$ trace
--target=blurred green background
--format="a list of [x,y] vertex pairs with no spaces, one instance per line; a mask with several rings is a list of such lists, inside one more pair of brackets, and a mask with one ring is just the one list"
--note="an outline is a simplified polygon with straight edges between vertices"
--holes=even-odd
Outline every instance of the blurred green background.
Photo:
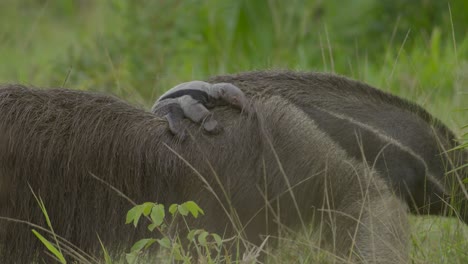
[[[80,0],[70,1],[22,0],[3,0],[0,4],[0,82],[14,82],[29,83],[38,86],[61,86],[66,82],[66,87],[107,91],[139,104],[148,105],[163,91],[180,82],[195,79],[203,79],[213,75],[260,69],[287,69],[334,72],[361,80],[419,102],[445,121],[454,129],[467,120],[449,116],[467,100],[462,94],[468,83],[468,1],[464,0],[356,0],[352,1],[276,0],[239,1],[213,0],[200,1],[194,0],[180,1],[176,0],[102,1]],[[438,114],[441,107],[444,111]]]
[[[441,119],[459,135],[463,135],[462,126],[468,123],[468,113],[461,110],[468,107],[468,1],[464,0],[287,0],[204,0],[142,0],[136,1],[126,0],[95,1],[89,0],[62,1],[32,0],[1,0],[0,8],[0,83],[17,82],[43,87],[66,87],[76,89],[102,91],[114,94],[137,105],[149,107],[162,92],[181,82],[196,79],[204,79],[213,75],[263,69],[285,69],[334,72],[357,79],[417,102]],[[413,255],[415,263],[468,263],[468,236],[465,228],[455,220],[418,218],[414,220]]]

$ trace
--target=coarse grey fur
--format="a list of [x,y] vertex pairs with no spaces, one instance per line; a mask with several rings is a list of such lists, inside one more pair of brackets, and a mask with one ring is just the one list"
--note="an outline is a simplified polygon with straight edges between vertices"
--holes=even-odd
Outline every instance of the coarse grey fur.
[[[252,102],[256,112],[250,115],[241,115],[231,107],[220,107],[213,110],[224,127],[224,133],[209,137],[188,121],[184,121],[192,136],[182,143],[169,133],[162,113],[154,114],[134,107],[116,98],[93,93],[60,89],[39,90],[17,85],[5,85],[0,88],[0,174],[1,184],[0,216],[12,217],[44,225],[43,217],[30,191],[29,186],[43,199],[56,233],[84,249],[93,252],[100,251],[97,233],[113,255],[145,232],[144,227],[136,232],[132,227],[123,225],[125,214],[131,205],[106,186],[91,178],[92,173],[123,192],[138,203],[151,200],[168,205],[194,199],[205,211],[205,215],[194,222],[195,227],[227,235],[239,234],[257,245],[262,241],[260,235],[274,234],[278,223],[290,228],[305,228],[307,222],[323,220],[324,247],[331,249],[343,263],[348,260],[366,263],[404,263],[407,259],[407,233],[406,208],[392,193],[380,177],[373,176],[376,172],[350,157],[301,110],[279,97],[258,98]],[[1,219],[0,251],[2,263],[28,263],[45,249],[30,232],[31,227]],[[212,186],[213,193],[208,190],[206,185]]]
[[353,158],[365,161],[379,172],[408,205],[413,213],[441,215],[452,215],[455,207],[455,214],[468,224],[468,201],[467,184],[463,184],[462,180],[468,178],[468,169],[453,171],[468,162],[468,153],[463,150],[448,151],[459,145],[453,132],[417,104],[379,90],[364,83],[336,75],[326,73],[279,71],[259,71],[212,77],[208,82],[215,83],[220,82],[233,84],[240,88],[248,98],[267,98],[273,96],[281,96],[302,110],[325,132]]

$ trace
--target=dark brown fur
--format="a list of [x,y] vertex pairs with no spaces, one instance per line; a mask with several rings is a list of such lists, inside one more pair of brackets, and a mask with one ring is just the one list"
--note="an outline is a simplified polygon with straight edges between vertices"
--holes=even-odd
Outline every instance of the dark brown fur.
[[450,208],[455,208],[461,219],[468,223],[468,198],[466,187],[460,181],[468,176],[468,170],[460,170],[455,173],[446,173],[468,162],[468,154],[462,150],[447,152],[458,145],[454,133],[420,106],[403,99],[381,91],[366,84],[343,77],[324,73],[305,73],[284,71],[272,72],[252,72],[223,76],[217,76],[210,79],[211,83],[224,82],[231,83],[239,87],[249,98],[267,98],[271,96],[281,96],[305,112],[325,132],[352,157],[358,160],[364,160],[378,171],[404,200],[414,213],[444,215],[452,214]]
[[[300,219],[307,223],[316,215],[316,220],[325,219],[322,223],[328,247],[340,257],[351,260],[385,263],[404,262],[407,256],[405,207],[400,203],[373,170],[351,158],[323,132],[302,111],[278,97],[255,100],[256,116],[239,115],[238,111],[223,106],[214,110],[218,120],[222,120],[225,132],[216,136],[207,136],[200,132],[198,126],[186,122],[195,139],[179,143],[170,133],[165,122],[157,116],[112,97],[91,93],[59,89],[51,90],[36,90],[17,85],[5,85],[0,90],[0,173],[2,197],[0,204],[0,215],[22,219],[43,225],[43,218],[27,184],[44,200],[56,232],[82,248],[96,252],[99,248],[97,233],[114,255],[142,234],[123,224],[126,211],[132,206],[106,186],[98,182],[88,174],[93,173],[126,194],[137,202],[154,201],[165,204],[195,200],[205,211],[205,216],[194,222],[196,227],[203,227],[212,232],[235,234],[238,227],[245,227],[241,234],[250,241],[260,244],[262,234],[274,234],[278,222],[288,227],[303,228]],[[1,220],[0,252],[2,263],[27,263],[44,249],[31,234],[30,227]],[[203,176],[221,200],[221,205],[206,188],[199,175]],[[239,216],[240,224],[231,224],[227,215]],[[265,214],[265,199],[270,206]],[[288,190],[288,185],[293,187],[292,192]],[[189,164],[200,173],[195,173]]]

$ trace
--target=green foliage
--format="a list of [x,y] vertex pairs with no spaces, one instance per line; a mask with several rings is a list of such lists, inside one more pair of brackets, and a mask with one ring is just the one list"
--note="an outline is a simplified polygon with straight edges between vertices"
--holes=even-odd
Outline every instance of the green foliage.
[[182,204],[181,205],[173,204],[169,207],[169,211],[173,216],[177,213],[179,213],[184,216],[187,216],[190,212],[194,218],[198,218],[199,213],[204,214],[204,212],[196,203],[192,201],[189,201]]
[[[219,257],[223,243],[221,237],[214,233],[210,233],[202,229],[190,229],[187,223],[186,217],[190,215],[194,218],[198,218],[199,214],[204,214],[203,210],[193,201],[189,201],[181,204],[171,204],[168,210],[171,217],[167,219],[164,205],[160,204],[147,202],[136,206],[129,210],[126,217],[126,224],[132,223],[136,228],[141,217],[146,217],[149,221],[148,229],[151,231],[158,230],[161,238],[147,238],[139,240],[131,247],[130,252],[126,254],[127,263],[131,264],[136,263],[150,246],[157,242],[161,250],[169,251],[169,258],[173,260],[189,264],[193,258],[191,248],[195,246],[198,257],[206,258],[212,264],[212,251],[217,252],[215,258]],[[188,230],[187,239],[187,243],[184,243],[179,236],[174,236],[168,231],[177,221],[178,216],[182,217],[182,221],[185,223]]]
[[49,251],[50,252],[61,262],[59,263],[67,263],[63,255],[57,247],[56,247],[44,237],[39,233],[36,230],[32,229],[33,234],[44,244]]
[[[408,85],[416,84],[418,90],[411,88],[410,99],[436,88],[448,99],[456,93],[452,87],[457,79],[460,63],[467,59],[466,18],[468,7],[465,0],[450,1],[452,17],[447,2],[435,0],[397,1],[384,0],[330,1],[297,0],[285,1],[212,1],[191,0],[181,3],[174,1],[132,1],[120,0],[96,3],[87,1],[54,4],[28,0],[28,4],[17,3],[6,6],[37,19],[37,24],[20,24],[17,29],[5,28],[4,41],[0,40],[0,45],[8,47],[0,51],[0,56],[14,65],[0,66],[0,79],[6,80],[16,76],[17,80],[61,87],[66,80],[66,86],[110,92],[141,104],[150,105],[158,95],[176,83],[194,79],[203,79],[211,75],[267,68],[282,68],[333,71],[376,84],[383,88],[398,92]],[[34,27],[25,53],[15,45],[19,37],[16,32],[26,31],[27,26]],[[452,43],[452,21],[457,38]],[[425,68],[420,73],[414,65],[421,65]],[[36,13],[39,7],[44,7],[44,14]],[[5,21],[12,20],[6,13]],[[71,32],[68,28],[78,29]]]
[[61,249],[48,214],[44,203],[42,199],[36,195],[34,191],[32,190],[31,186],[29,186],[31,191],[43,214],[46,221],[46,223],[53,237],[54,243],[52,243],[43,236],[38,232],[36,230],[32,229],[33,234],[45,245],[49,252],[53,254],[60,262],[64,264],[67,263],[65,259]]

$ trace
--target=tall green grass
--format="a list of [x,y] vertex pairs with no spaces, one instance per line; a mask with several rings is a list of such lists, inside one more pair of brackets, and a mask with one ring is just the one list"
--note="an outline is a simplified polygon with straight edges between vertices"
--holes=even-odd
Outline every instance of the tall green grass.
[[[148,1],[55,1],[23,0],[19,1],[3,1],[0,7],[0,82],[19,82],[42,86],[64,86],[76,89],[104,91],[118,95],[133,103],[149,107],[159,94],[176,84],[187,80],[204,79],[213,75],[261,69],[290,69],[306,71],[327,71],[345,75],[371,84],[385,90],[419,103],[461,136],[464,132],[461,127],[468,123],[466,108],[468,100],[468,5],[466,1],[405,1],[401,0],[313,1],[302,0],[238,1]],[[433,217],[413,217],[412,222],[412,256],[414,263],[468,263],[468,229],[456,220]],[[294,255],[299,263],[310,263],[315,257],[304,243],[295,243],[300,237],[288,243],[278,253],[279,264]]]

